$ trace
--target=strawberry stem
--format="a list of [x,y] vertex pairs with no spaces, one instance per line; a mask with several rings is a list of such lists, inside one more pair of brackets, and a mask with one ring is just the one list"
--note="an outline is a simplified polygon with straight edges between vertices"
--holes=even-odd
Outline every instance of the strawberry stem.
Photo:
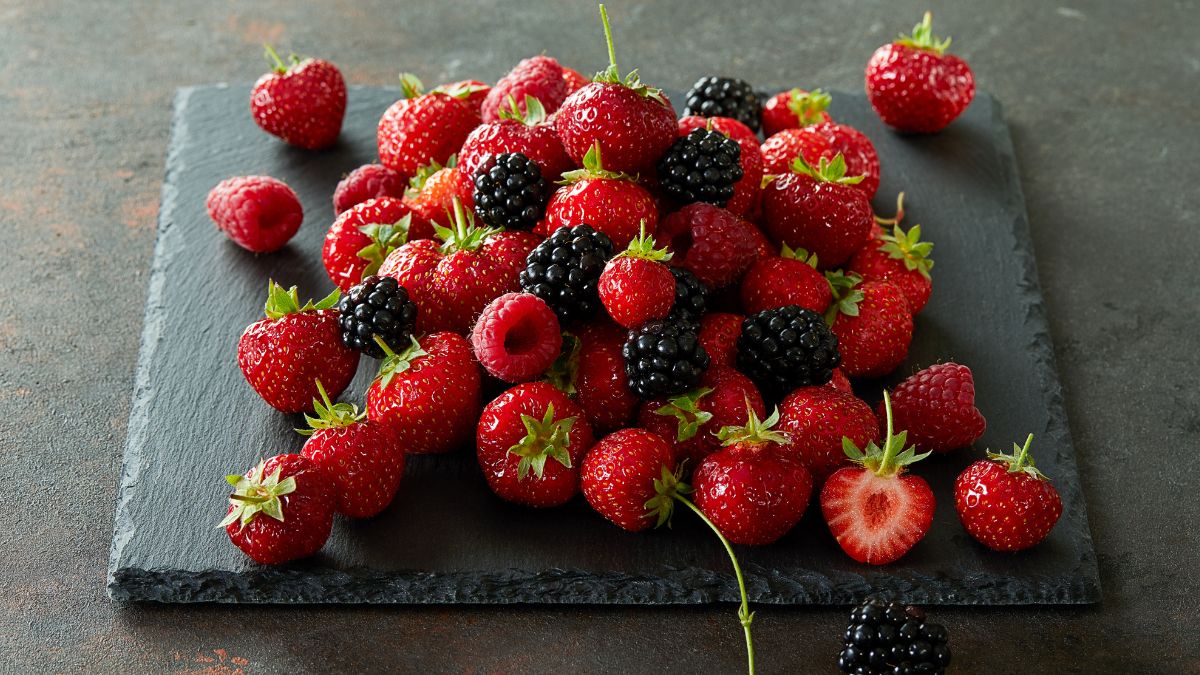
[[899,448],[901,448],[902,444],[893,443],[894,432],[892,408],[889,394],[886,389],[883,392],[883,400],[885,408],[886,424],[887,430],[883,452],[883,455],[876,473],[880,475],[889,475],[894,472],[895,466],[895,459]]
[[1031,432],[1027,437],[1027,438],[1016,459],[1016,463],[1009,470],[1014,472],[1023,470],[1027,464],[1031,443],[1033,439],[1033,435]]
[[272,70],[277,73],[285,73],[287,70],[287,66],[273,47],[269,44],[264,44],[265,51],[267,60]]
[[610,63],[610,67],[615,76],[619,78],[619,71],[617,67],[615,56],[615,48],[610,25],[605,6],[602,2],[599,6],[599,11],[604,29]]
[[905,193],[902,191],[898,193],[895,214],[892,218],[884,218],[878,215],[874,215],[875,222],[880,225],[890,225],[895,226],[900,224],[904,216],[904,203]]

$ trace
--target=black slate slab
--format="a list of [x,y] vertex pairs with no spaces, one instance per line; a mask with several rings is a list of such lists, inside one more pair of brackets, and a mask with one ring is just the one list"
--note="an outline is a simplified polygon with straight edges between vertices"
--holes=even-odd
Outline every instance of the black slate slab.
[[[398,92],[376,88],[353,88],[341,142],[329,152],[307,152],[290,148],[258,131],[246,113],[247,87],[211,86],[179,90],[176,105],[111,554],[108,587],[111,598],[122,601],[319,603],[694,603],[737,600],[736,587],[720,545],[687,512],[678,514],[673,530],[629,535],[591,513],[581,498],[558,510],[535,512],[501,502],[488,491],[467,447],[454,456],[413,458],[397,501],[384,515],[366,522],[339,521],[323,553],[302,563],[276,568],[256,566],[241,555],[214,525],[224,513],[226,489],[221,477],[277,452],[298,450],[302,439],[291,431],[298,419],[274,413],[245,384],[235,363],[235,344],[244,326],[259,317],[267,278],[301,286],[302,295],[322,296],[330,287],[319,260],[320,243],[331,218],[330,191],[343,173],[375,158],[374,123]],[[1054,479],[1064,499],[1064,516],[1043,546],[1019,555],[997,555],[970,541],[957,522],[949,490],[954,476],[982,451],[925,461],[915,470],[932,482],[939,504],[932,531],[898,564],[876,568],[856,564],[840,552],[813,509],[795,530],[775,545],[741,550],[752,602],[785,604],[847,604],[876,589],[922,604],[1096,603],[1100,595],[1096,561],[1054,364],[1012,147],[997,102],[981,94],[963,117],[936,137],[902,137],[883,129],[860,94],[835,94],[834,116],[867,132],[879,150],[884,170],[877,208],[890,214],[895,191],[908,191],[908,224],[920,223],[937,246],[934,297],[917,321],[911,357],[894,379],[938,360],[954,359],[972,366],[989,427],[978,447],[1006,448],[1029,432],[1036,433],[1039,464]],[[288,181],[304,202],[307,219],[299,234],[283,251],[256,257],[224,241],[203,212],[206,191],[228,175],[265,173]],[[371,362],[366,360],[347,396],[366,390]]]

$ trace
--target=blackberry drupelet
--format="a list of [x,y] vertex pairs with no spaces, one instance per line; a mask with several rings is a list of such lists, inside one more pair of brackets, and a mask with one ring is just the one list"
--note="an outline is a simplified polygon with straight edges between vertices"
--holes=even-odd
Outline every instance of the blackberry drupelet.
[[885,675],[919,673],[943,673],[950,662],[951,654],[948,644],[948,631],[939,624],[925,622],[924,610],[897,602],[885,602],[877,598],[870,598],[850,611],[850,623],[846,630],[843,649],[838,658],[838,667],[842,672],[866,675]]
[[672,267],[671,272],[675,278],[675,300],[670,314],[667,318],[668,322],[686,321],[694,324],[699,322],[706,311],[709,289],[691,272],[682,268]]
[[656,320],[630,331],[623,347],[623,355],[630,388],[640,398],[649,400],[677,395],[694,388],[698,385],[704,372],[709,366],[710,358],[699,341],[697,329],[692,323]]
[[704,202],[723,207],[734,196],[734,186],[744,176],[740,161],[741,149],[737,142],[717,131],[702,128],[698,128],[673,143],[659,161],[657,171],[660,185],[664,192],[681,204]]
[[374,336],[378,336],[396,351],[404,350],[410,342],[418,310],[416,304],[409,299],[408,292],[393,277],[369,276],[341,297],[338,306],[342,342],[351,348],[377,359],[383,358],[384,352],[374,340]]
[[760,129],[762,99],[748,82],[739,79],[708,76],[698,80],[686,94],[686,105],[683,115],[698,115],[706,117],[713,117],[717,116],[733,118],[743,123],[756,132]]
[[837,340],[820,314],[795,304],[753,314],[745,319],[737,343],[737,366],[767,393],[782,397],[799,386],[822,385],[832,379],[832,372],[841,362]]
[[530,230],[543,218],[552,189],[542,175],[539,165],[522,153],[502,153],[494,155],[482,163],[474,173],[474,209],[477,216],[488,225],[510,229]]
[[599,278],[607,262],[614,254],[613,245],[608,236],[586,224],[560,227],[528,254],[526,268],[519,274],[520,288],[541,298],[552,308],[562,323],[591,318],[601,306],[597,290]]

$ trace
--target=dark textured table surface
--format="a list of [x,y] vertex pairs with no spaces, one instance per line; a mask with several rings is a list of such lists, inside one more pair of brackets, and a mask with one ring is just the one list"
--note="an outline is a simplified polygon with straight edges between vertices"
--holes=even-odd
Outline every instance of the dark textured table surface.
[[[406,607],[332,608],[113,605],[104,594],[105,569],[152,246],[172,96],[179,85],[253,80],[262,72],[261,41],[333,59],[353,84],[391,84],[401,68],[433,81],[498,77],[520,58],[542,50],[586,72],[600,67],[604,54],[592,3],[359,3],[300,8],[291,3],[38,3],[0,2],[0,279],[0,518],[0,672],[89,671],[277,672],[359,670],[647,672],[654,670],[737,672],[744,658],[732,606],[685,608]],[[1105,591],[1102,604],[1090,608],[938,609],[938,618],[950,626],[958,672],[1200,672],[1200,586],[1192,571],[1200,566],[1200,479],[1190,465],[1200,444],[1200,277],[1200,238],[1194,201],[1200,151],[1200,6],[1195,2],[972,2],[933,4],[937,24],[972,65],[980,87],[997,95],[1011,124]],[[739,3],[738,8],[706,0],[692,3],[610,3],[623,67],[639,66],[648,81],[680,88],[702,73],[723,72],[758,81],[857,88],[870,50],[919,18],[925,3]],[[754,625],[761,672],[823,672],[830,669],[844,620],[842,610],[764,607]]]

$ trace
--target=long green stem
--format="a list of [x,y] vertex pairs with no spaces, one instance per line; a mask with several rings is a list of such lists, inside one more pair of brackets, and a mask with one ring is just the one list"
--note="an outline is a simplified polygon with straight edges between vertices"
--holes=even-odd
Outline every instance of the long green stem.
[[885,407],[885,411],[887,431],[883,453],[877,473],[881,475],[887,475],[894,469],[895,463],[895,458],[898,452],[896,445],[893,441],[894,430],[891,404],[890,397],[886,389],[883,392],[883,399]]
[[1028,435],[1023,447],[1017,457],[1015,465],[1012,470],[1018,470],[1024,468],[1028,459],[1029,450],[1033,437],[1032,433]]
[[677,493],[673,495],[675,499],[689,508],[705,523],[709,526],[719,539],[725,548],[732,563],[738,584],[741,598],[741,604],[738,614],[739,620],[743,627],[747,651],[748,667],[748,674],[753,675],[755,671],[753,642],[751,632],[751,625],[754,615],[749,609],[744,577],[739,563],[730,543],[711,520],[690,500]]
[[608,17],[605,6],[601,3],[599,6],[599,11],[604,29],[606,38],[608,52],[610,60],[610,65],[616,70],[615,49]]

